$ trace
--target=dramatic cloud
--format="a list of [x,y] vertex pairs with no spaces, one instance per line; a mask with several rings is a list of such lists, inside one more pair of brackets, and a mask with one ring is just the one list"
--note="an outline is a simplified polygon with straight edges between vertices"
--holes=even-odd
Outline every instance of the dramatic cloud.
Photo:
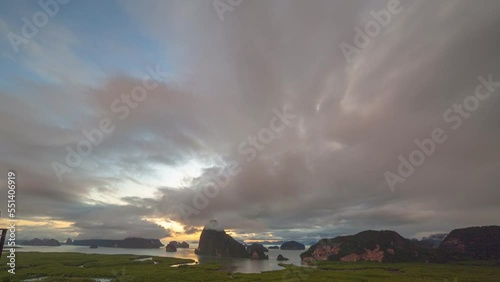
[[[34,222],[58,222],[62,236],[121,238],[131,235],[145,237],[187,236],[195,234],[213,218],[243,239],[270,238],[314,239],[370,229],[393,229],[408,237],[429,232],[445,232],[462,226],[498,224],[499,216],[500,122],[500,86],[454,131],[442,114],[475,93],[479,76],[500,82],[500,37],[500,3],[492,1],[400,1],[400,12],[392,15],[389,23],[348,61],[344,55],[340,43],[356,46],[357,31],[374,19],[371,12],[386,9],[391,1],[267,1],[244,1],[220,19],[211,1],[121,1],[119,20],[126,17],[131,37],[138,39],[119,61],[110,55],[109,61],[91,55],[100,51],[112,53],[105,43],[94,44],[88,33],[111,29],[105,22],[78,30],[61,29],[61,36],[51,37],[59,24],[72,19],[56,19],[15,57],[16,71],[8,76],[11,82],[0,80],[0,167],[1,195],[6,195],[6,173],[10,168],[18,173],[19,216]],[[116,128],[60,182],[50,164],[65,161],[67,144],[74,148],[84,137],[82,130],[96,129],[103,118],[109,118]],[[418,148],[414,141],[431,138],[434,128],[442,128],[448,138],[392,192],[384,175],[388,170],[398,175],[399,156],[406,158]],[[112,104],[142,84],[148,67],[160,69],[164,75],[143,101],[128,107],[129,113],[123,120]],[[276,110],[295,116],[268,144],[261,143],[253,149],[249,137],[257,136],[277,118]],[[239,164],[228,183],[200,209],[192,202],[217,185],[216,177],[232,169]],[[19,23],[9,18],[0,16],[2,32]],[[130,39],[117,31],[115,44],[127,45]],[[84,4],[66,5],[68,13]],[[90,9],[87,16],[99,15],[99,9]],[[1,59],[12,63],[10,51]],[[6,211],[6,202],[2,201],[0,208]],[[24,230],[38,230],[34,224]],[[186,213],[186,206],[196,210]]]

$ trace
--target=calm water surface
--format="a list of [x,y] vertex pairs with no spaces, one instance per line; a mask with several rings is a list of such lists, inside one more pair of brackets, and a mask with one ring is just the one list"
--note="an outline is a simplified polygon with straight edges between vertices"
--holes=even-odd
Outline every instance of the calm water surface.
[[305,251],[301,250],[297,251],[291,250],[280,250],[270,249],[267,254],[270,260],[257,260],[230,258],[222,258],[199,256],[194,254],[194,249],[198,246],[195,244],[190,244],[190,249],[184,249],[180,248],[174,253],[166,252],[164,247],[157,249],[134,249],[112,248],[100,247],[96,249],[91,249],[85,246],[79,246],[65,245],[57,247],[35,246],[23,246],[17,251],[26,252],[74,252],[90,254],[128,254],[139,255],[193,259],[201,264],[206,263],[218,263],[222,265],[224,270],[230,272],[253,273],[259,273],[264,271],[279,270],[284,268],[278,266],[277,256],[280,254],[290,259],[282,263],[301,265],[300,254]]

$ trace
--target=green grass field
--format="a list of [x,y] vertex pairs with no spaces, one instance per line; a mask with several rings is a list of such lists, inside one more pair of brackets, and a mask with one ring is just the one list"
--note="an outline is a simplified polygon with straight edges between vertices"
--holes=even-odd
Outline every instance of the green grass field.
[[452,264],[391,263],[383,263],[361,262],[354,263],[340,262],[322,262],[317,264],[316,268],[309,268],[285,265],[287,269],[256,274],[227,273],[220,270],[222,266],[215,264],[208,264],[188,266],[170,267],[175,264],[190,262],[193,260],[160,257],[156,257],[148,261],[135,261],[146,256],[126,255],[103,255],[72,253],[44,253],[32,252],[28,253],[16,253],[16,275],[8,273],[6,253],[2,256],[0,270],[0,281],[22,281],[27,279],[47,277],[39,281],[92,281],[96,278],[106,278],[112,281],[450,281],[500,281],[500,262],[472,262]]

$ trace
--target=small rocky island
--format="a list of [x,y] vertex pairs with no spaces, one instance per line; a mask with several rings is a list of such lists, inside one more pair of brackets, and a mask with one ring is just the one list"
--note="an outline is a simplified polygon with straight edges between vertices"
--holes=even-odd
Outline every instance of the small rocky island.
[[268,255],[265,254],[265,252],[268,252],[268,249],[266,248],[261,244],[257,243],[254,243],[249,246],[247,246],[247,250],[250,254],[250,258],[255,259],[268,259]]
[[282,250],[305,250],[305,245],[301,243],[294,241],[288,241],[283,243],[280,248]]
[[168,243],[165,249],[166,249],[166,252],[175,252],[177,251],[177,247],[175,243],[174,245],[171,241],[169,244]]
[[189,244],[185,241],[184,241],[181,243],[180,243],[176,241],[172,241],[168,244],[171,244],[177,248],[189,248]]
[[278,261],[288,261],[289,259],[285,257],[280,254],[279,254],[277,258]]

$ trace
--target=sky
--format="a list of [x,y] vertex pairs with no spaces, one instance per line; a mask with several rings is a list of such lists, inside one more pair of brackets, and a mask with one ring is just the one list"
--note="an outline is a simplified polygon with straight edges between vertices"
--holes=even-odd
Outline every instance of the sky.
[[129,236],[196,241],[203,226],[213,219],[240,240],[301,240],[306,242],[368,230],[395,230],[407,238],[417,238],[462,227],[499,224],[500,220],[500,149],[500,111],[500,2],[492,0],[462,1],[391,0],[387,1],[307,1],[229,0],[189,1],[95,1],[41,0],[0,2],[0,196],[1,224],[7,224],[7,171],[16,173],[16,213],[19,238],[121,239]]

